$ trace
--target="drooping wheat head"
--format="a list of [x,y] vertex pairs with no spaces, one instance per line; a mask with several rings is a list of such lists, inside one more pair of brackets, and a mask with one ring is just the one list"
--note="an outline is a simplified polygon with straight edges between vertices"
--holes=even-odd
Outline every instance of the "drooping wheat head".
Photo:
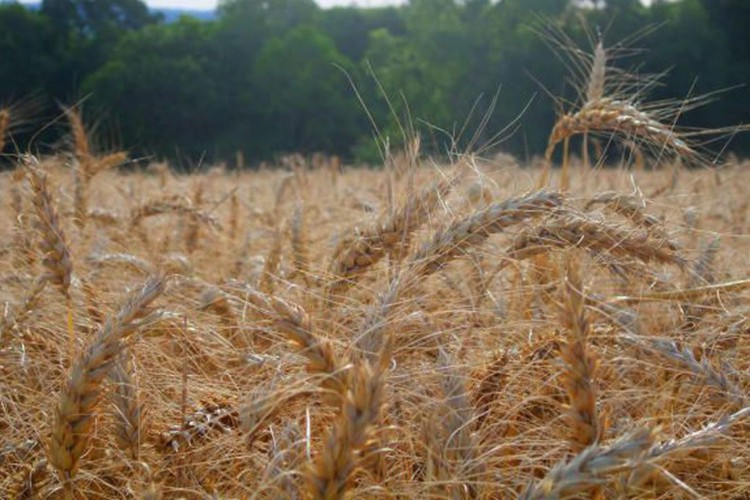
[[130,295],[117,314],[109,318],[98,332],[94,340],[79,355],[73,365],[67,382],[61,392],[54,413],[54,419],[49,444],[49,461],[58,471],[62,479],[67,482],[75,476],[79,466],[79,461],[85,452],[92,434],[104,381],[114,367],[125,346],[125,341],[134,333],[158,318],[160,314],[150,306],[163,292],[166,284],[166,278],[156,277],[147,281],[137,290]]

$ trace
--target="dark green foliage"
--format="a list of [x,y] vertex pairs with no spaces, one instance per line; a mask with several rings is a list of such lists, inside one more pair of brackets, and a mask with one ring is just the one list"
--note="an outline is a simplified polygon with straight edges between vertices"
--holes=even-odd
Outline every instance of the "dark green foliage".
[[[564,65],[539,33],[551,22],[587,49],[591,43],[581,19],[587,22],[589,37],[599,28],[609,46],[650,25],[662,25],[635,45],[649,50],[620,63],[647,74],[673,68],[650,98],[675,99],[736,86],[714,103],[681,117],[681,125],[715,127],[747,122],[750,117],[750,99],[745,85],[750,81],[750,3],[746,0],[655,0],[649,8],[637,0],[500,0],[412,0],[406,6],[374,9],[338,8],[322,11],[313,0],[228,0],[222,4],[216,21],[181,20],[167,25],[150,14],[141,0],[44,0],[38,12],[13,4],[0,4],[0,105],[33,94],[47,99],[46,117],[57,115],[56,101],[69,104],[87,96],[86,110],[103,119],[105,128],[134,153],[176,158],[190,163],[231,159],[240,149],[248,160],[259,160],[290,151],[327,153],[378,159],[372,127],[347,78],[354,81],[381,133],[393,149],[401,145],[405,135],[418,131],[428,152],[442,155],[454,148],[493,146],[527,157],[542,151],[555,116],[554,104],[545,91],[575,99]],[[477,131],[482,117],[499,87],[498,102],[484,129]],[[497,146],[495,134],[523,112],[522,117]],[[750,139],[737,137],[731,147],[746,154],[750,151]],[[43,143],[53,144],[62,130],[49,129]]]

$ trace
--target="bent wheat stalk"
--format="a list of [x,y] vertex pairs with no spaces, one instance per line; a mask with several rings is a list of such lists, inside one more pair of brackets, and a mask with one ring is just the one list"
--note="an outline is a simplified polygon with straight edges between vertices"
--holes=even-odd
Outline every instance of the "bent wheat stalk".
[[358,278],[388,254],[399,257],[408,249],[412,234],[424,223],[455,184],[455,179],[440,181],[426,188],[415,197],[410,197],[390,215],[381,217],[381,220],[359,233],[342,241],[334,252],[334,256],[329,270],[334,280],[329,286],[329,294],[344,292],[355,283]]
[[562,197],[560,193],[541,190],[527,195],[492,204],[464,218],[458,220],[435,233],[431,241],[422,246],[409,260],[409,267],[415,269],[417,274],[426,275],[432,274],[440,269],[453,259],[473,247],[479,246],[493,234],[499,233],[508,227],[526,220],[548,214],[562,205]]
[[68,381],[61,393],[54,414],[54,420],[49,445],[49,454],[50,462],[58,471],[62,479],[69,485],[68,481],[74,477],[79,467],[79,461],[85,451],[91,436],[102,390],[102,383],[112,370],[117,359],[125,347],[124,341],[133,333],[159,318],[160,313],[150,307],[151,303],[163,293],[166,282],[165,277],[157,276],[146,281],[140,289],[130,295],[124,305],[114,317],[110,317],[97,334],[94,340],[78,357],[73,364]]

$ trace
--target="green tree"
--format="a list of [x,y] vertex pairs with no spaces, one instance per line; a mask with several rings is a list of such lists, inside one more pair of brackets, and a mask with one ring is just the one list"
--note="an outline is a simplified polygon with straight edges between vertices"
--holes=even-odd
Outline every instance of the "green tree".
[[262,104],[262,128],[255,140],[256,147],[265,154],[277,151],[291,151],[310,152],[320,150],[334,152],[345,152],[355,139],[359,112],[354,105],[355,100],[345,76],[341,70],[351,71],[354,65],[337,50],[332,40],[323,33],[310,26],[298,26],[280,37],[273,38],[266,43],[258,57],[254,73],[259,77],[256,101]]
[[153,22],[157,19],[150,14],[145,3],[140,0],[42,0],[40,13],[49,18],[58,31],[62,34],[85,38],[96,38],[111,30],[138,30]]
[[126,36],[118,46],[109,62],[87,78],[83,90],[91,93],[93,104],[104,110],[109,110],[117,115],[117,126],[126,145],[143,153],[152,153],[195,160],[207,153],[213,153],[213,142],[222,127],[220,116],[215,112],[219,98],[212,74],[216,54],[212,41],[215,26],[184,17],[175,24],[150,26]]
[[355,62],[361,62],[369,46],[369,37],[371,32],[378,29],[384,29],[388,32],[395,35],[404,35],[405,27],[399,8],[393,7],[364,9],[353,7],[337,7],[321,12],[316,25],[334,41],[338,50],[344,55]]
[[0,98],[19,98],[32,92],[44,90],[49,75],[56,70],[58,48],[54,41],[51,23],[47,17],[17,4],[2,4],[0,10],[0,51],[3,55],[0,59]]

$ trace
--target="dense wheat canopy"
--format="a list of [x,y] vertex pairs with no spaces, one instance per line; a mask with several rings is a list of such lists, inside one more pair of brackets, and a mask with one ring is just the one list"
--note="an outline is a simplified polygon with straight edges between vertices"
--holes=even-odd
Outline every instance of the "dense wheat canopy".
[[[599,170],[582,176],[575,159],[567,192],[533,190],[540,168],[519,166],[507,157],[483,160],[466,156],[449,165],[395,158],[388,170],[341,169],[336,159],[286,159],[286,167],[237,172],[218,169],[182,176],[163,168],[135,171],[103,170],[87,179],[86,204],[75,201],[77,174],[62,157],[49,157],[14,171],[1,174],[2,217],[0,366],[0,495],[4,498],[274,498],[283,497],[346,498],[558,498],[583,494],[609,498],[742,498],[750,495],[750,479],[748,269],[750,214],[745,190],[749,166],[733,159],[715,170]],[[65,316],[72,307],[75,345],[71,351]],[[67,283],[70,305],[58,288]]]

